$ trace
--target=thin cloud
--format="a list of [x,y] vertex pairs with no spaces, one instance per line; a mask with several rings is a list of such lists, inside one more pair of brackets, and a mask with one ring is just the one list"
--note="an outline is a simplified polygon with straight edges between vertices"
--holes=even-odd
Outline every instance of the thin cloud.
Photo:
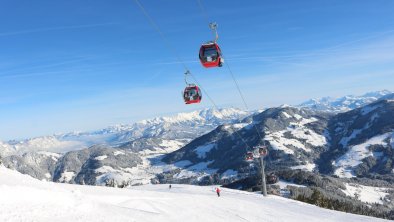
[[371,35],[367,36],[354,40],[342,43],[335,46],[333,46],[326,49],[329,50],[341,48],[345,46],[352,45],[356,43],[368,40],[374,39],[385,36],[389,35],[393,33],[394,33],[394,30],[390,30],[386,31]]
[[33,33],[42,32],[52,31],[65,30],[76,29],[87,28],[91,28],[103,26],[108,26],[113,25],[118,23],[99,23],[97,24],[90,24],[82,25],[66,26],[52,27],[42,28],[30,29],[17,31],[11,32],[6,32],[0,33],[0,37],[11,36],[16,35],[20,35]]
[[73,64],[82,62],[88,60],[87,58],[76,58],[78,59],[73,59],[65,60],[60,62],[50,63],[43,65],[39,65],[22,68],[18,68],[13,70],[11,70],[4,72],[1,73],[0,77],[7,76],[7,74],[9,74],[17,72],[29,71],[33,70],[49,68],[57,67],[65,65]]
[[46,76],[58,74],[64,74],[68,72],[62,71],[52,71],[50,72],[42,72],[28,73],[20,74],[4,75],[0,75],[0,79],[3,78],[24,78],[29,77]]

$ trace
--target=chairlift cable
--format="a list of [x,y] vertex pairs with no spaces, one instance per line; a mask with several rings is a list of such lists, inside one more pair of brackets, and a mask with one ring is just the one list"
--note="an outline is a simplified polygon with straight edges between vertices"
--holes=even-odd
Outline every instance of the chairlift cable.
[[[223,59],[226,61],[226,66],[230,74],[235,85],[240,96],[247,111],[249,110],[249,108],[246,101],[244,96],[241,90],[233,72],[230,66],[226,60],[224,56],[223,50],[221,50]],[[197,0],[199,7],[203,16],[206,20],[208,24],[211,24],[209,20],[209,17],[207,12],[201,1],[202,0]],[[252,123],[260,139],[263,143],[264,146],[266,143],[264,139],[262,137],[259,131],[256,126]],[[217,34],[217,30],[215,30],[216,32]]]
[[[139,0],[134,0],[137,5],[140,9],[151,25],[155,31],[159,33],[159,34],[166,46],[174,54],[177,59],[179,63],[181,63],[184,68],[186,71],[200,87],[204,93],[212,103],[215,109],[217,109],[220,113],[220,110],[214,101],[205,90],[190,71],[190,70],[187,66],[183,61],[175,49],[176,48],[173,48],[168,40],[163,33],[160,28],[146,10]],[[246,146],[246,147],[250,149],[250,147],[237,130],[234,129],[233,125],[229,124],[233,130],[241,139]]]

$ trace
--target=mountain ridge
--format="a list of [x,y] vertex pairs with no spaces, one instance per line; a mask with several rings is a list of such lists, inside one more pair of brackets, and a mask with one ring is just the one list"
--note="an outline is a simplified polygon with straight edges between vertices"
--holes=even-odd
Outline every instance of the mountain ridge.
[[387,90],[368,92],[360,96],[348,95],[336,98],[330,97],[329,96],[315,99],[311,99],[302,103],[298,105],[298,107],[309,108],[317,110],[333,112],[344,112],[363,106],[376,101],[381,98],[388,97],[394,97],[394,92]]

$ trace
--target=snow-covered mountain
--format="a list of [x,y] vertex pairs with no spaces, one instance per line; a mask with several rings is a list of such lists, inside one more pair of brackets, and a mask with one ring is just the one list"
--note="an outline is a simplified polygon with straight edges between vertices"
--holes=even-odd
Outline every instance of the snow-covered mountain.
[[260,145],[265,141],[269,146],[269,155],[267,159],[267,171],[275,171],[286,169],[300,169],[319,172],[329,175],[333,174],[340,177],[368,176],[374,174],[383,175],[389,182],[394,179],[394,115],[394,100],[377,100],[371,104],[343,113],[336,114],[295,107],[286,107],[272,108],[246,119],[240,123],[222,125],[209,133],[195,139],[180,149],[165,156],[162,160],[168,164],[183,165],[181,169],[165,173],[157,178],[163,182],[178,181],[193,183],[209,183],[213,178],[234,180],[241,179],[257,168],[255,163],[249,164],[244,161],[244,156],[250,148]]
[[[247,173],[256,169],[258,165],[245,163],[243,159],[247,150],[265,141],[271,146],[267,170],[290,169],[302,169],[329,174],[334,173],[339,176],[364,175],[374,172],[391,174],[394,166],[388,163],[393,159],[387,150],[369,151],[367,147],[381,145],[388,147],[392,145],[390,132],[394,132],[394,126],[390,125],[394,111],[390,108],[391,98],[387,91],[376,93],[366,93],[365,97],[376,98],[386,93],[380,100],[352,111],[338,114],[318,111],[312,109],[287,106],[273,108],[248,116],[248,113],[235,109],[224,109],[219,111],[211,109],[179,114],[171,117],[160,117],[142,121],[128,125],[119,125],[92,132],[76,132],[60,135],[36,138],[22,141],[12,141],[0,143],[4,163],[8,166],[38,178],[62,182],[101,184],[100,176],[105,174],[115,176],[120,184],[134,173],[140,174],[136,180],[129,183],[148,183],[159,174],[163,174],[156,179],[162,182],[175,179],[187,183],[204,183],[213,176],[223,179],[242,179]],[[126,158],[130,165],[125,165],[121,168],[111,165],[110,160],[117,162],[117,158],[104,150],[113,148],[123,151],[139,153],[141,160],[132,157]],[[76,163],[79,168],[58,167],[62,165],[68,166]],[[94,155],[89,154],[88,147],[95,147]],[[103,150],[91,145],[96,143],[102,144]],[[106,160],[96,160],[96,156],[107,156]],[[166,155],[157,160],[159,152]],[[67,174],[69,179],[58,179]],[[116,175],[127,175],[123,178]],[[379,159],[379,154],[385,157]],[[361,146],[364,151],[360,152]],[[82,180],[76,178],[87,178]]]
[[180,113],[174,116],[168,117],[160,117],[142,121],[131,124],[124,124],[112,126],[97,131],[85,132],[73,132],[16,141],[15,140],[6,142],[0,140],[0,155],[5,156],[16,154],[21,155],[26,152],[45,151],[59,153],[84,149],[96,144],[103,144],[111,146],[118,146],[122,144],[136,140],[157,138],[164,141],[156,141],[155,147],[167,148],[166,144],[171,145],[170,141],[174,140],[182,145],[186,142],[208,132],[221,124],[237,121],[248,115],[248,113],[234,108],[228,108],[219,110],[211,109],[207,109],[185,113]]
[[[73,133],[22,141],[12,141],[0,144],[0,148],[8,152],[21,151],[42,144],[40,151],[24,152],[18,155],[7,155],[1,160],[6,166],[39,179],[64,183],[116,186],[138,185],[153,183],[212,184],[236,183],[235,188],[243,189],[245,180],[255,186],[258,184],[258,162],[244,162],[244,155],[251,148],[266,142],[269,152],[266,162],[267,172],[275,172],[288,182],[295,182],[293,172],[303,172],[295,179],[305,187],[317,187],[328,192],[327,198],[334,200],[342,200],[345,205],[359,198],[356,212],[362,212],[364,201],[373,201],[379,204],[374,206],[380,211],[377,215],[388,218],[385,212],[393,206],[392,183],[394,178],[394,98],[389,94],[372,103],[346,112],[324,112],[313,109],[287,106],[267,109],[248,116],[245,112],[239,111],[219,112],[206,110],[168,117],[155,118],[128,125],[120,125],[89,133]],[[62,142],[82,143],[88,141],[104,141],[102,145],[94,145],[89,148],[65,150],[62,146]],[[292,197],[312,198],[313,190],[304,190],[302,195]],[[357,177],[365,177],[366,182],[360,184],[353,180]],[[50,152],[64,150],[64,153]],[[296,195],[299,190],[292,190]]]
[[258,194],[222,188],[221,197],[217,197],[213,188],[208,186],[202,187],[186,185],[174,185],[170,190],[167,185],[152,185],[132,187],[125,189],[89,186],[80,186],[68,184],[56,184],[37,180],[0,166],[0,221],[131,221],[223,221],[227,222],[234,221],[339,221],[345,222],[350,221],[368,222],[387,221],[382,219],[323,209],[316,206],[284,198],[271,195],[265,198]]
[[[374,172],[392,175],[394,158],[390,152],[393,138],[390,133],[394,132],[392,100],[380,100],[372,104],[348,112],[336,114],[289,106],[269,109],[245,118],[246,113],[238,110],[230,110],[221,113],[211,110],[206,110],[178,115],[170,118],[164,117],[143,121],[127,126],[118,126],[91,133],[75,133],[59,136],[70,140],[61,140],[56,137],[42,137],[41,140],[47,141],[40,152],[29,152],[19,155],[6,156],[3,161],[8,166],[38,178],[62,182],[102,184],[100,175],[108,175],[106,179],[116,178],[116,183],[149,183],[156,177],[159,182],[178,181],[184,183],[194,183],[207,184],[212,183],[212,177],[222,180],[227,179],[234,180],[243,178],[256,169],[258,165],[245,163],[244,156],[247,150],[266,141],[270,146],[270,154],[267,163],[267,170],[292,169],[299,169],[343,176],[367,175]],[[87,148],[77,149],[61,154],[51,150],[62,150],[60,145],[66,142],[75,142],[82,138],[97,135],[111,135],[112,147],[122,151],[139,153],[140,161],[131,156],[125,159],[131,165],[124,165],[120,168],[110,163],[112,161],[118,162],[116,157],[108,154],[116,151],[106,151],[111,145],[104,145],[104,149],[98,149],[93,156]],[[10,144],[17,148],[25,143],[15,142]],[[106,160],[96,160],[96,156],[107,156]],[[64,165],[68,166],[75,164],[80,168],[58,167]],[[26,144],[37,144],[38,142],[34,140],[27,140]],[[139,173],[139,177],[130,177],[134,173]],[[67,174],[69,179],[58,179]],[[166,156],[156,157],[159,152]],[[57,147],[50,147],[54,144],[61,144]],[[374,152],[369,147],[376,147]]]
[[371,104],[353,110],[345,113],[341,113],[332,118],[329,128],[331,140],[330,149],[324,154],[322,163],[331,163],[330,165],[322,164],[320,167],[322,172],[326,173],[329,172],[341,177],[366,176],[370,174],[390,175],[394,177],[394,155],[393,151],[394,145],[394,100],[380,100]]
[[192,141],[182,148],[165,156],[163,160],[164,162],[177,165],[184,164],[184,168],[180,171],[167,172],[165,177],[159,177],[159,179],[163,178],[177,181],[187,179],[192,182],[201,183],[211,179],[213,175],[218,178],[235,180],[247,176],[258,167],[258,163],[248,163],[243,160],[246,152],[259,145],[263,144],[263,141],[270,145],[269,151],[270,153],[267,165],[267,170],[274,170],[290,168],[295,169],[305,169],[311,171],[316,170],[316,162],[322,152],[328,149],[328,144],[329,136],[326,129],[332,114],[288,106],[289,107],[271,108],[266,110],[249,118],[244,119],[241,123],[222,125],[209,133],[202,136]]
[[391,96],[394,97],[394,92],[386,90],[381,90],[383,91],[370,92],[360,96],[349,95],[339,98],[325,97],[317,99],[312,99],[305,102],[297,106],[300,107],[309,108],[317,110],[333,112],[345,112],[369,104],[378,100],[383,97]]
[[[212,130],[222,124],[236,122],[250,114],[249,113],[238,109],[229,108],[227,109],[222,109],[218,110],[212,109],[205,109],[200,111],[196,111],[188,113],[181,113],[171,117],[162,117],[141,121],[131,125],[129,129],[118,134],[117,135],[116,141],[129,142],[129,144],[135,141],[139,143],[147,139],[152,139],[154,138],[163,140],[159,143],[156,142],[156,146],[163,146],[158,144],[170,144],[165,141],[176,141],[184,145],[187,142]],[[128,147],[132,149],[132,146]],[[148,142],[152,142],[152,140]]]
[[150,179],[154,177],[156,173],[164,171],[161,167],[151,170],[152,167],[147,159],[161,153],[168,153],[180,148],[190,141],[210,131],[221,124],[234,122],[245,117],[248,113],[235,109],[230,108],[218,110],[208,109],[186,113],[181,113],[172,117],[163,117],[145,120],[129,125],[119,125],[92,132],[74,132],[66,134],[29,139],[21,141],[12,141],[0,143],[0,152],[4,158],[4,164],[11,168],[40,179],[58,182],[75,183],[97,185],[105,185],[109,181],[119,184],[127,183],[131,184],[150,183]]
[[[131,124],[121,124],[94,131],[84,132],[73,132],[40,137],[23,140],[14,141],[0,141],[0,155],[5,156],[16,154],[21,155],[26,152],[39,151],[45,151],[59,153],[63,153],[70,151],[84,149],[96,144],[105,144],[111,146],[118,146],[125,143],[128,143],[129,148],[139,150],[147,148],[154,149],[154,147],[160,147],[161,149],[174,148],[174,146],[168,147],[158,144],[178,144],[178,147],[186,144],[187,142],[212,130],[219,125],[238,121],[250,114],[252,114],[233,108],[219,110],[211,109],[207,109],[185,113],[180,113],[176,115],[168,117],[159,117],[141,121]],[[373,102],[381,98],[394,98],[393,92],[386,90],[367,93],[361,96],[346,96],[339,98],[326,97],[319,99],[312,99],[297,106],[317,110],[335,112],[344,112]],[[168,141],[154,141],[159,138]]]

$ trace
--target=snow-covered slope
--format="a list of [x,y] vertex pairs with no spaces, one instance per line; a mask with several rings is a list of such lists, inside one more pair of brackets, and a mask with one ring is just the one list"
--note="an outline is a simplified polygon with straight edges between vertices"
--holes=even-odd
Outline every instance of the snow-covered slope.
[[[358,108],[348,112],[336,115],[332,120],[330,126],[331,144],[331,148],[325,155],[323,163],[332,163],[333,167],[332,171],[339,177],[347,177],[362,176],[371,173],[377,173],[383,175],[392,174],[394,166],[393,163],[394,156],[392,152],[393,148],[394,128],[394,101],[386,100],[380,100],[366,106]],[[325,168],[330,169],[324,164],[320,166],[321,169]]]
[[364,158],[371,157],[377,159],[382,158],[385,154],[381,151],[374,151],[371,147],[375,145],[386,146],[390,146],[390,144],[394,139],[394,132],[389,132],[373,137],[365,142],[357,145],[350,146],[348,151],[340,157],[333,163],[336,168],[334,174],[340,177],[352,177],[356,176],[353,170],[355,167],[363,163]]
[[246,119],[242,123],[222,125],[209,133],[197,138],[180,149],[165,156],[162,160],[169,164],[189,163],[180,171],[164,172],[165,176],[159,178],[163,183],[170,182],[172,177],[176,181],[184,181],[190,177],[192,183],[205,184],[211,181],[212,177],[225,178],[231,178],[231,180],[240,179],[250,175],[250,171],[255,172],[259,162],[248,163],[244,160],[244,156],[250,147],[261,145],[263,139],[269,146],[269,151],[270,155],[267,159],[267,170],[276,170],[289,168],[313,171],[315,167],[315,162],[319,157],[320,153],[328,148],[326,126],[331,115],[313,110],[291,107],[284,107],[282,108],[271,108]]
[[[340,177],[367,176],[371,174],[394,176],[394,156],[392,150],[394,138],[394,100],[379,100],[371,104],[343,113],[334,114],[310,109],[290,107],[271,108],[247,118],[241,123],[223,125],[212,131],[192,141],[180,149],[165,156],[162,160],[169,164],[175,164],[189,162],[181,171],[166,172],[164,176],[159,178],[163,183],[176,181],[184,183],[196,182],[202,185],[212,181],[212,177],[227,178],[231,175],[234,180],[250,175],[249,171],[256,172],[256,162],[248,163],[244,162],[244,156],[249,147],[253,147],[261,144],[263,139],[268,145],[269,155],[267,159],[267,170],[277,171],[284,169],[301,169],[311,171],[318,171],[325,174],[334,174]],[[186,180],[187,177],[194,180]]]
[[0,221],[131,221],[231,221],[340,221],[344,222],[351,221],[386,221],[381,219],[345,213],[324,209],[311,205],[275,196],[269,196],[265,198],[261,195],[227,189],[223,189],[222,194],[219,199],[213,191],[213,187],[201,187],[186,185],[173,185],[173,189],[168,189],[168,185],[152,185],[135,187],[128,189],[120,189],[104,187],[85,186],[66,184],[58,184],[39,181],[30,177],[0,166]]
[[344,112],[363,106],[376,101],[383,97],[393,94],[393,92],[386,90],[381,90],[383,91],[370,92],[360,96],[349,95],[339,98],[325,97],[317,99],[312,99],[305,102],[299,105],[299,107],[309,108],[317,110],[335,112]]
[[346,183],[346,189],[342,191],[348,196],[353,197],[362,201],[362,202],[369,203],[373,203],[384,204],[382,200],[386,198],[390,189],[377,187],[359,185],[357,184]]

